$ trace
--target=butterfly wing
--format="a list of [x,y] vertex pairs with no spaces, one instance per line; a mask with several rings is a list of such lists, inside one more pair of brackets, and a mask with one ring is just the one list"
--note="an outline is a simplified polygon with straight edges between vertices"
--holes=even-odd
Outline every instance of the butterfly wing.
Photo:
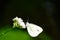
[[26,22],[28,23],[26,23],[27,29],[27,30],[30,36],[32,37],[36,37],[44,30],[42,28],[34,24]]

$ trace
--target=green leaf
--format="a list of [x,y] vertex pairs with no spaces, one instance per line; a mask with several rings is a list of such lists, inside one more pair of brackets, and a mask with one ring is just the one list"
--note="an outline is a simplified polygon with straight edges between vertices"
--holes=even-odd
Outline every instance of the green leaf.
[[42,33],[37,37],[34,38],[29,35],[26,29],[24,29],[14,28],[13,30],[12,26],[6,25],[8,26],[5,26],[1,28],[0,29],[0,40],[51,40],[51,38],[43,32],[44,33]]

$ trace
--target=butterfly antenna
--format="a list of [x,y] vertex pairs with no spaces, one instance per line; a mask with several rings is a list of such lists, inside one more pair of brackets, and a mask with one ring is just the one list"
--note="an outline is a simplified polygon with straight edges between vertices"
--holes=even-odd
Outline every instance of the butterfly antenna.
[[27,22],[25,23],[28,23],[29,19],[28,15],[27,17]]
[[29,21],[29,17],[27,17],[27,23]]

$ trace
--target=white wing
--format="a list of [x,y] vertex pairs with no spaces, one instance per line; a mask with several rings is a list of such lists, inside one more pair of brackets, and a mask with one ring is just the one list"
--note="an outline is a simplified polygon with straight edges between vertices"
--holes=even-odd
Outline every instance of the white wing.
[[42,28],[34,24],[26,22],[28,23],[26,23],[27,29],[27,30],[30,36],[32,37],[36,37],[44,30]]
[[13,24],[13,28],[18,27],[22,28],[20,27],[25,28],[26,28],[25,24],[21,18],[16,17],[16,18],[13,19],[14,23]]

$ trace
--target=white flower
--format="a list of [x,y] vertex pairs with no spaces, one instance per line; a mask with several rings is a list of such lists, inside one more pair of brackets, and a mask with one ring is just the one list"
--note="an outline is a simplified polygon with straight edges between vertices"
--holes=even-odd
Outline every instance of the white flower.
[[14,21],[13,26],[13,28],[17,27],[22,28],[26,28],[25,25],[25,24],[21,18],[16,17],[12,20]]

